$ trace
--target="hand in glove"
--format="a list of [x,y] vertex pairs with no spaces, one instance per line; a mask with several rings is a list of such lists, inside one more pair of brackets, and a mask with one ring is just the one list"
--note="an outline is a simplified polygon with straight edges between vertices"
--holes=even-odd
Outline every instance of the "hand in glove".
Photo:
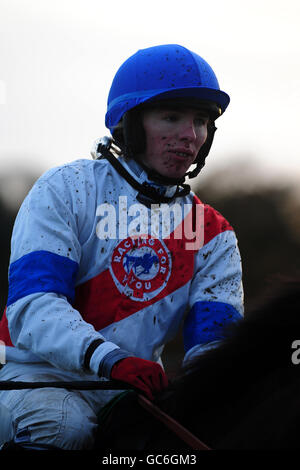
[[168,380],[161,366],[155,362],[135,357],[126,357],[128,358],[122,359],[114,364],[111,370],[111,378],[117,380],[127,382],[145,393],[150,400],[154,400],[154,394],[160,392],[168,386]]

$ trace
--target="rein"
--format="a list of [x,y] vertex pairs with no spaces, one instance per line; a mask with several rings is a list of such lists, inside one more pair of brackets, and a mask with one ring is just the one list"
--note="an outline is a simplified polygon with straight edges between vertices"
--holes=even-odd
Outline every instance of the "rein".
[[133,388],[127,384],[116,380],[112,381],[64,381],[42,382],[31,382],[15,381],[9,380],[7,381],[0,381],[0,390],[15,390],[26,389],[49,388],[60,388],[78,390],[132,390]]
[[141,406],[150,413],[156,418],[162,422],[182,440],[188,444],[192,449],[199,450],[212,450],[207,446],[184,427],[179,423],[168,415],[146,398],[142,395],[138,395],[138,401]]
[[[0,390],[15,390],[26,389],[49,388],[61,388],[77,390],[131,390],[134,388],[123,382],[117,381],[73,381],[35,382],[9,381],[0,381]],[[174,419],[164,412],[141,394],[138,394],[138,402],[143,408],[166,426],[193,449],[196,450],[211,450],[207,446],[184,427]]]

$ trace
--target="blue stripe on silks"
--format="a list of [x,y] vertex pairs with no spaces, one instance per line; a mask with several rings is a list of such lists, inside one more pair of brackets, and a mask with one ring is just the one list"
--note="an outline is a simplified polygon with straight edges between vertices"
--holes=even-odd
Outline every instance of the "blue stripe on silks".
[[29,253],[12,263],[9,270],[9,288],[7,306],[28,295],[39,292],[52,292],[66,296],[71,303],[74,299],[75,295],[75,282],[78,269],[78,263],[66,257],[42,250]]
[[185,320],[183,330],[183,334],[184,348],[186,352],[196,345],[199,344],[206,344],[213,341],[221,340],[225,337],[222,333],[222,328],[230,323],[240,321],[243,317],[232,305],[222,302],[202,301],[194,304],[193,308],[189,312]]

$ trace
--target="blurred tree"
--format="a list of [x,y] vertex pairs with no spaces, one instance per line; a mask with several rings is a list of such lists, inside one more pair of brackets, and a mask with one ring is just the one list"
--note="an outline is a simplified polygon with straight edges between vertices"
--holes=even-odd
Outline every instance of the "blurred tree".
[[7,301],[8,279],[8,268],[10,253],[10,242],[11,234],[15,217],[15,211],[8,209],[0,198],[0,218],[1,222],[0,241],[1,262],[0,265],[0,319]]

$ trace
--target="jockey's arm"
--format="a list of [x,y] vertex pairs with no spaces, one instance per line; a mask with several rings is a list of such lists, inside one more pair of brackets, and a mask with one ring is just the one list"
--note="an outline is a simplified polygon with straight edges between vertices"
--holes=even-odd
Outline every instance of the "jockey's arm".
[[[242,271],[240,255],[235,234],[230,226],[228,229],[220,232],[216,228],[216,235],[197,252],[196,265],[196,272],[192,284],[190,300],[191,307],[185,319],[183,330],[183,334],[185,353],[184,363],[218,344],[224,338],[222,329],[229,324],[240,320],[243,316],[243,300]],[[217,212],[217,217],[212,217],[212,223],[221,224],[222,218]]]

